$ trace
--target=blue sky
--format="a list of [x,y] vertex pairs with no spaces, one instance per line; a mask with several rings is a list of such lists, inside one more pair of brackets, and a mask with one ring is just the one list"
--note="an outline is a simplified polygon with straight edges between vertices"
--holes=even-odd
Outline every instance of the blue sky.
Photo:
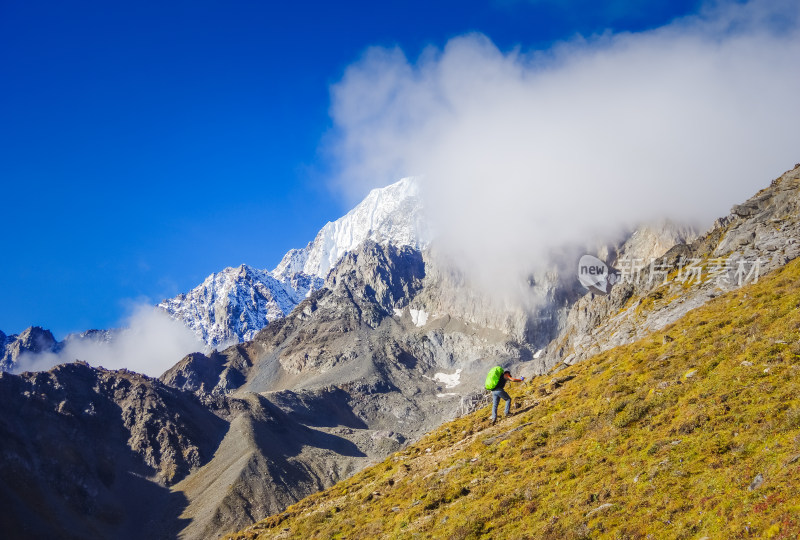
[[354,201],[331,184],[333,162],[322,147],[332,126],[330,89],[370,46],[399,47],[412,59],[427,46],[441,47],[451,38],[472,32],[484,33],[501,51],[547,49],[556,41],[596,33],[647,30],[698,9],[698,2],[679,0],[593,2],[589,1],[402,2],[128,1],[0,0],[0,220],[3,242],[0,259],[0,330],[14,334],[33,324],[49,328],[61,339],[67,332],[116,326],[135,303],[156,301],[192,289],[210,273],[243,263],[272,269],[288,249],[305,245],[323,224],[344,214]]

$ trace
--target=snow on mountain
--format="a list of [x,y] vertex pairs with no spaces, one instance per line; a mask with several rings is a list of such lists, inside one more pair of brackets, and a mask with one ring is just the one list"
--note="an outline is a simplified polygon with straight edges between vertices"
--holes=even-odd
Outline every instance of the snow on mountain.
[[324,279],[328,272],[344,255],[368,239],[380,243],[390,243],[397,246],[410,246],[420,250],[430,242],[430,234],[423,215],[418,182],[411,176],[387,187],[372,190],[365,199],[346,215],[334,222],[327,223],[304,249],[295,249],[288,252],[273,272],[274,276],[280,279],[301,272]]
[[268,271],[256,269],[246,265],[242,265],[237,268],[227,268],[211,275],[200,285],[191,291],[160,303],[158,307],[162,308],[174,318],[180,320],[210,346],[215,347],[250,339],[269,322],[285,316],[310,292],[320,287],[322,280],[299,273],[283,281],[276,279]]
[[366,240],[422,249],[430,242],[430,234],[423,216],[418,184],[414,178],[406,178],[387,187],[372,190],[364,200],[340,219],[326,224],[306,247],[289,251],[273,271],[259,270],[246,265],[225,269],[208,277],[201,285],[186,293],[160,303],[159,307],[194,331],[209,346],[217,348],[221,345],[248,340],[270,322],[288,315],[297,304],[314,291],[322,287],[327,273],[343,256]]

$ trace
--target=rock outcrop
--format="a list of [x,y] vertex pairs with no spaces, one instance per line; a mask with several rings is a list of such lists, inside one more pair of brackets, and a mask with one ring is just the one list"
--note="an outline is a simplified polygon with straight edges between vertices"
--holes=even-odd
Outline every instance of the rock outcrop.
[[17,335],[7,335],[0,331],[0,371],[13,371],[16,367],[20,356],[26,353],[33,354],[44,352],[51,352],[57,347],[58,343],[50,331],[37,326],[32,326]]

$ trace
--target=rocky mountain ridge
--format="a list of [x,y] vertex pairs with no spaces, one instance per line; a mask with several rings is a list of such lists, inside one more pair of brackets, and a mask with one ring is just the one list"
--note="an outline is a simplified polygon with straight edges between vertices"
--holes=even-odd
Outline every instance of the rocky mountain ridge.
[[89,330],[84,332],[68,334],[62,341],[57,341],[51,331],[37,326],[32,326],[17,334],[7,335],[0,331],[0,372],[12,372],[20,370],[20,359],[26,355],[36,356],[41,353],[57,353],[62,350],[70,343],[85,341],[108,341],[113,339],[118,330]]
[[344,537],[353,540],[379,538],[534,538],[547,540],[602,538],[795,538],[800,534],[794,494],[800,489],[800,314],[800,260],[765,275],[761,281],[721,295],[659,331],[629,345],[614,348],[550,376],[508,390],[520,405],[494,425],[488,423],[488,407],[445,424],[419,440],[350,478],[244,530],[226,537],[231,540],[290,539]]
[[321,286],[321,280],[303,273],[294,274],[283,281],[276,279],[271,272],[256,269],[246,265],[242,265],[237,268],[227,268],[210,276],[200,285],[191,291],[160,303],[158,307],[181,321],[211,347],[219,347],[251,339],[262,328],[274,320],[287,316],[302,299]]
[[2,528],[9,537],[54,536],[64,538],[109,537],[134,538],[141,533],[162,536],[173,526],[175,499],[166,488],[209,457],[223,422],[201,403],[146,377],[127,371],[111,372],[76,363],[55,367],[51,371],[18,375],[0,373],[0,431],[4,443],[0,463],[0,496],[4,510]]
[[[260,349],[250,349],[248,369],[241,373],[241,390],[265,391],[272,385],[311,389],[325,381],[334,381],[343,388],[349,385],[346,377],[358,376],[370,388],[380,389],[377,409],[383,412],[383,426],[401,432],[407,440],[415,440],[414,423],[420,421],[415,412],[425,400],[419,381],[428,377],[441,382],[454,375],[457,382],[448,388],[438,384],[436,395],[444,409],[438,420],[463,414],[481,403],[478,391],[486,368],[499,360],[517,372],[539,375],[558,365],[565,366],[578,361],[581,357],[564,355],[565,348],[576,335],[594,345],[609,348],[614,344],[629,343],[645,334],[602,333],[615,318],[603,319],[603,302],[616,302],[615,296],[624,293],[638,315],[660,317],[660,300],[651,293],[659,287],[644,276],[621,285],[605,300],[591,305],[596,298],[586,293],[573,304],[568,294],[576,294],[556,278],[546,285],[562,310],[551,316],[549,331],[532,332],[531,313],[498,310],[496,319],[485,309],[484,298],[456,299],[448,305],[446,290],[468,295],[469,291],[449,267],[440,268],[430,249],[420,253],[425,274],[404,306],[385,305],[380,317],[361,319],[357,300],[375,286],[372,280],[364,280],[355,287],[340,289],[340,295],[325,293],[335,287],[325,288],[318,298],[310,298],[290,319],[258,335],[253,344],[261,342]],[[754,213],[754,219],[737,224],[736,230],[762,229],[761,222],[776,214],[792,214],[783,229],[786,248],[773,262],[780,265],[793,257],[794,221],[800,213],[796,207],[795,169],[774,182],[769,190],[756,196],[766,213]],[[692,257],[707,260],[720,254],[717,239],[727,237],[714,230],[691,243],[674,246],[652,263],[668,277],[677,270],[662,265],[676,253],[691,249]],[[679,283],[686,295],[685,302],[676,289],[668,298],[672,305],[668,323],[720,293],[704,296],[708,283]],[[669,246],[647,245],[641,233],[613,251],[620,260],[645,257],[660,253]],[[386,350],[387,343],[392,345],[385,365],[402,364],[406,369],[390,376],[382,369],[378,378],[371,369],[364,370],[364,357],[375,358],[375,351]],[[538,333],[553,338],[541,351],[529,340]],[[355,414],[372,422],[382,418],[364,407]],[[355,305],[350,312],[342,310],[341,297],[350,297]],[[453,314],[481,314],[483,324]],[[369,332],[354,334],[356,326],[368,321]],[[589,321],[579,334],[575,329],[576,321]],[[401,405],[410,395],[412,408]],[[367,254],[355,256],[355,260],[368,258]],[[311,325],[312,330],[303,330],[303,323]],[[389,306],[396,316],[387,317]],[[396,333],[398,322],[405,332]],[[773,202],[768,193],[779,194]],[[684,238],[691,239],[691,232],[686,232]],[[441,311],[435,306],[448,306]],[[337,324],[349,320],[352,324]]]
[[[219,396],[202,398],[173,388],[155,379],[124,370],[110,371],[80,363],[58,366],[49,371],[16,375],[0,372],[0,435],[4,441],[0,458],[0,526],[8,537],[34,537],[85,538],[89,537],[150,538],[172,538],[185,528],[184,536],[206,538],[218,531],[248,525],[256,516],[274,513],[309,492],[318,491],[398,447],[402,439],[368,429],[358,421],[341,416],[334,426],[302,414],[297,394],[287,392],[272,399],[250,392],[239,397]],[[224,508],[251,509],[235,519]],[[294,404],[291,416],[274,403]],[[348,431],[357,444],[336,433]],[[242,505],[242,501],[257,497],[259,503]],[[332,409],[334,400],[325,400]]]
[[[386,450],[416,439],[442,422],[474,409],[482,404],[481,386],[486,369],[501,359],[514,367],[541,365],[530,344],[514,332],[526,326],[525,313],[519,312],[521,322],[508,321],[508,313],[497,309],[497,318],[487,316],[483,299],[477,298],[464,302],[441,303],[440,291],[458,289],[459,283],[451,283],[453,273],[425,252],[367,241],[346,255],[329,275],[323,287],[301,302],[289,316],[270,323],[251,340],[208,355],[192,354],[162,376],[161,381],[206,399],[258,394],[282,405],[290,416],[331,426],[346,424],[345,432],[338,433],[358,446],[365,429],[373,431]],[[259,497],[224,503],[206,496],[205,511],[222,515],[264,515],[270,512]],[[469,317],[478,314],[484,317],[481,325]],[[332,475],[331,482],[342,478]]]
[[[191,291],[160,303],[159,307],[188,326],[212,348],[223,348],[227,345],[251,339],[266,325],[288,315],[302,300],[326,285],[325,278],[344,256],[368,240],[382,245],[407,246],[424,252],[430,276],[424,293],[410,309],[413,314],[451,315],[513,335],[520,343],[529,343],[537,350],[543,349],[565,324],[567,310],[585,291],[575,283],[570,269],[566,270],[555,261],[538,274],[526,294],[538,305],[531,309],[532,300],[496,299],[492,293],[474,288],[456,265],[441,254],[426,218],[418,179],[407,178],[384,188],[372,190],[364,200],[339,220],[327,223],[305,249],[289,251],[273,271],[260,270],[244,265],[211,275],[199,286]],[[621,244],[605,246],[603,251],[647,258],[662,254],[673,245],[693,239],[697,234],[688,228],[664,222],[656,225],[645,225],[636,230]]]
[[[372,441],[389,451],[475,406],[480,395],[476,390],[487,366],[497,357],[522,358],[524,348],[508,334],[450,316],[430,317],[426,322],[414,317],[410,305],[425,289],[428,269],[423,253],[409,247],[399,248],[367,241],[346,255],[330,273],[324,287],[299,304],[290,316],[269,324],[251,340],[209,355],[191,354],[162,376],[162,382],[206,399],[260,395],[287,408],[287,414],[301,421],[329,426],[341,436],[362,448],[366,429]],[[213,511],[241,515],[244,503],[251,515],[265,515],[271,511],[258,498],[235,502],[216,502]],[[329,481],[343,478],[337,472]]]
[[571,364],[613,347],[629,343],[669,324],[718,295],[758,280],[760,276],[784,265],[800,255],[800,164],[774,180],[745,203],[733,207],[729,216],[718,219],[710,230],[689,244],[677,244],[660,257],[650,259],[622,256],[607,262],[624,271],[620,283],[614,287],[608,296],[584,295],[570,310],[565,326],[559,337],[549,344],[544,355],[548,369],[560,363]]
[[7,371],[12,371],[17,365],[19,357],[26,353],[36,354],[42,352],[50,352],[57,346],[57,342],[51,332],[40,327],[33,326],[26,329],[18,335],[16,334],[7,335],[0,330],[0,372]]

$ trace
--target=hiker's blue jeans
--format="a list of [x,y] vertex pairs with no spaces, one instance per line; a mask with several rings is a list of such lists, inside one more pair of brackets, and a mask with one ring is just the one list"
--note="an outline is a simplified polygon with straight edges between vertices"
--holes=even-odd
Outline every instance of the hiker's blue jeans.
[[497,410],[499,402],[501,398],[506,400],[505,409],[505,415],[508,416],[510,411],[511,398],[504,389],[499,390],[492,390],[492,412],[491,419],[492,421],[496,420],[497,414]]

